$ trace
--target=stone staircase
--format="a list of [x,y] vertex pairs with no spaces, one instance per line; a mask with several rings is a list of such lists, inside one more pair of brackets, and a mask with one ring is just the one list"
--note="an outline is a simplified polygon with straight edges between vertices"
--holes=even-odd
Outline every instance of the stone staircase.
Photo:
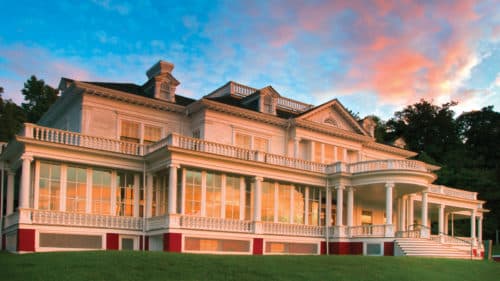
[[430,239],[416,238],[397,238],[395,241],[395,256],[414,256],[425,257],[446,258],[467,259],[471,259],[471,250],[464,247],[459,247],[451,245],[442,244],[436,241]]

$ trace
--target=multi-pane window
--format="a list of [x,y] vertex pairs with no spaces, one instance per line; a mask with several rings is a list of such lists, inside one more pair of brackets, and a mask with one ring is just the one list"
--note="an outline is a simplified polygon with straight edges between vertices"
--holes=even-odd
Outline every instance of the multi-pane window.
[[125,141],[131,142],[140,143],[140,132],[139,127],[140,129],[140,124],[136,122],[126,120],[122,120],[121,123],[121,129],[120,140]]
[[166,172],[162,173],[164,174],[157,175],[153,177],[153,203],[152,201],[154,207],[152,215],[163,215],[167,213],[168,195],[168,177]]
[[316,162],[322,162],[322,144],[319,142],[314,142],[314,156],[313,161]]
[[264,96],[263,102],[264,108],[264,112],[267,113],[273,114],[274,113],[273,106],[273,98],[270,96],[266,96],[268,95]]
[[240,219],[240,178],[238,177],[228,175],[226,178],[225,201],[225,218],[230,219]]
[[235,145],[239,147],[247,149],[251,149],[251,136],[249,135],[244,134],[240,133],[236,133],[235,136]]
[[185,215],[201,215],[201,195],[202,191],[201,182],[201,172],[193,170],[186,170],[185,197]]
[[111,172],[105,170],[93,169],[92,188],[92,213],[97,214],[109,215],[111,212],[111,176]]
[[210,173],[212,172],[207,172],[206,177],[206,217],[221,217],[221,194],[222,178],[220,174]]
[[275,187],[274,183],[264,181],[263,183],[262,181],[262,206],[261,211],[262,221],[268,221],[273,222],[274,220],[274,205]]
[[335,161],[334,156],[334,145],[324,144],[324,163],[329,164],[333,163]]
[[254,209],[253,210],[254,202],[254,197],[255,185],[254,181],[250,180],[251,179],[246,179],[245,182],[245,219],[247,220],[251,220],[253,219],[253,215]]
[[144,125],[144,135],[143,142],[145,145],[154,143],[160,140],[161,138],[161,128],[156,126],[146,125]]
[[291,198],[291,190],[292,186],[290,185],[283,184],[279,184],[278,189],[278,222],[281,222],[290,223],[290,216],[291,206],[290,202]]
[[295,186],[293,190],[292,191],[293,201],[294,203],[292,207],[293,209],[293,223],[300,224],[304,224],[305,202],[305,188],[300,186]]
[[308,224],[311,225],[319,225],[319,220],[320,200],[320,192],[319,188],[314,187],[310,187],[309,190],[308,214]]
[[268,140],[264,138],[256,137],[254,137],[254,145],[253,149],[256,150],[266,152],[268,152]]
[[133,216],[134,204],[134,174],[130,173],[122,172],[117,172],[117,181],[118,185],[116,189],[116,215],[121,216]]
[[86,186],[87,178],[87,170],[84,168],[68,166],[67,171],[67,179],[66,202],[66,211],[71,212],[84,213],[86,210],[86,198],[87,184]]
[[39,209],[46,210],[59,210],[60,198],[60,167],[59,165],[41,162],[40,165],[39,193],[39,200],[38,205]]

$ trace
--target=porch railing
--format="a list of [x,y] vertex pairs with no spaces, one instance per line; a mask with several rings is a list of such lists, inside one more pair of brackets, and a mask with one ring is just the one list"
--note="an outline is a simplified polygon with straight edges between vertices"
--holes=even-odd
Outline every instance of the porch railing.
[[206,230],[225,231],[238,232],[248,232],[248,233],[252,231],[252,222],[248,221],[240,220],[225,219],[212,217],[186,216],[180,216],[180,226],[183,228],[195,229]]
[[369,237],[367,236],[384,237],[385,233],[386,225],[362,225],[360,226],[354,226],[348,227],[348,231],[347,232],[349,237]]
[[264,222],[263,225],[263,232],[266,234],[287,235],[300,236],[316,237],[320,237],[324,236],[324,227],[320,226],[303,225],[299,224],[276,223],[272,223]]
[[386,160],[378,160],[358,162],[346,165],[347,171],[354,174],[356,173],[371,172],[375,171],[388,170],[408,170],[415,171],[430,172],[430,171],[426,164],[422,162],[414,160],[398,159],[390,159]]
[[454,197],[465,198],[463,199],[477,200],[477,192],[471,192],[469,191],[452,188],[446,186],[440,185],[430,185],[429,188],[429,192]]

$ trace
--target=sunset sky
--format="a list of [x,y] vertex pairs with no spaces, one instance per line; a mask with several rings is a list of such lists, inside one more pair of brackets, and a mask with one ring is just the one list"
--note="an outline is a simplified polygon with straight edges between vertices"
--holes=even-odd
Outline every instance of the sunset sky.
[[271,85],[282,95],[316,105],[336,97],[347,107],[362,116],[374,114],[386,119],[398,110],[423,98],[439,104],[453,100],[458,101],[457,114],[491,105],[500,111],[500,2],[494,0],[472,1],[463,0],[449,1],[128,1],[97,0],[89,1],[17,1],[2,2],[2,23],[0,27],[0,84],[5,90],[3,97],[22,103],[21,88],[32,73],[56,88],[61,76],[81,80],[144,83],[146,79],[145,71],[160,59],[175,63],[174,76],[181,82],[177,94],[198,98],[231,80],[257,88]]

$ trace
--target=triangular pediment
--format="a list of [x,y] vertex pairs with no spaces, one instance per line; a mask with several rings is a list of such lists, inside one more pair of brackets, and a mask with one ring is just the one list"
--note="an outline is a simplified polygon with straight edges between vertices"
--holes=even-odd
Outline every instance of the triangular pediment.
[[364,135],[368,135],[368,133],[360,126],[356,120],[338,100],[335,99],[333,100],[311,109],[301,114],[301,115],[296,118],[300,120],[305,120],[340,129]]

